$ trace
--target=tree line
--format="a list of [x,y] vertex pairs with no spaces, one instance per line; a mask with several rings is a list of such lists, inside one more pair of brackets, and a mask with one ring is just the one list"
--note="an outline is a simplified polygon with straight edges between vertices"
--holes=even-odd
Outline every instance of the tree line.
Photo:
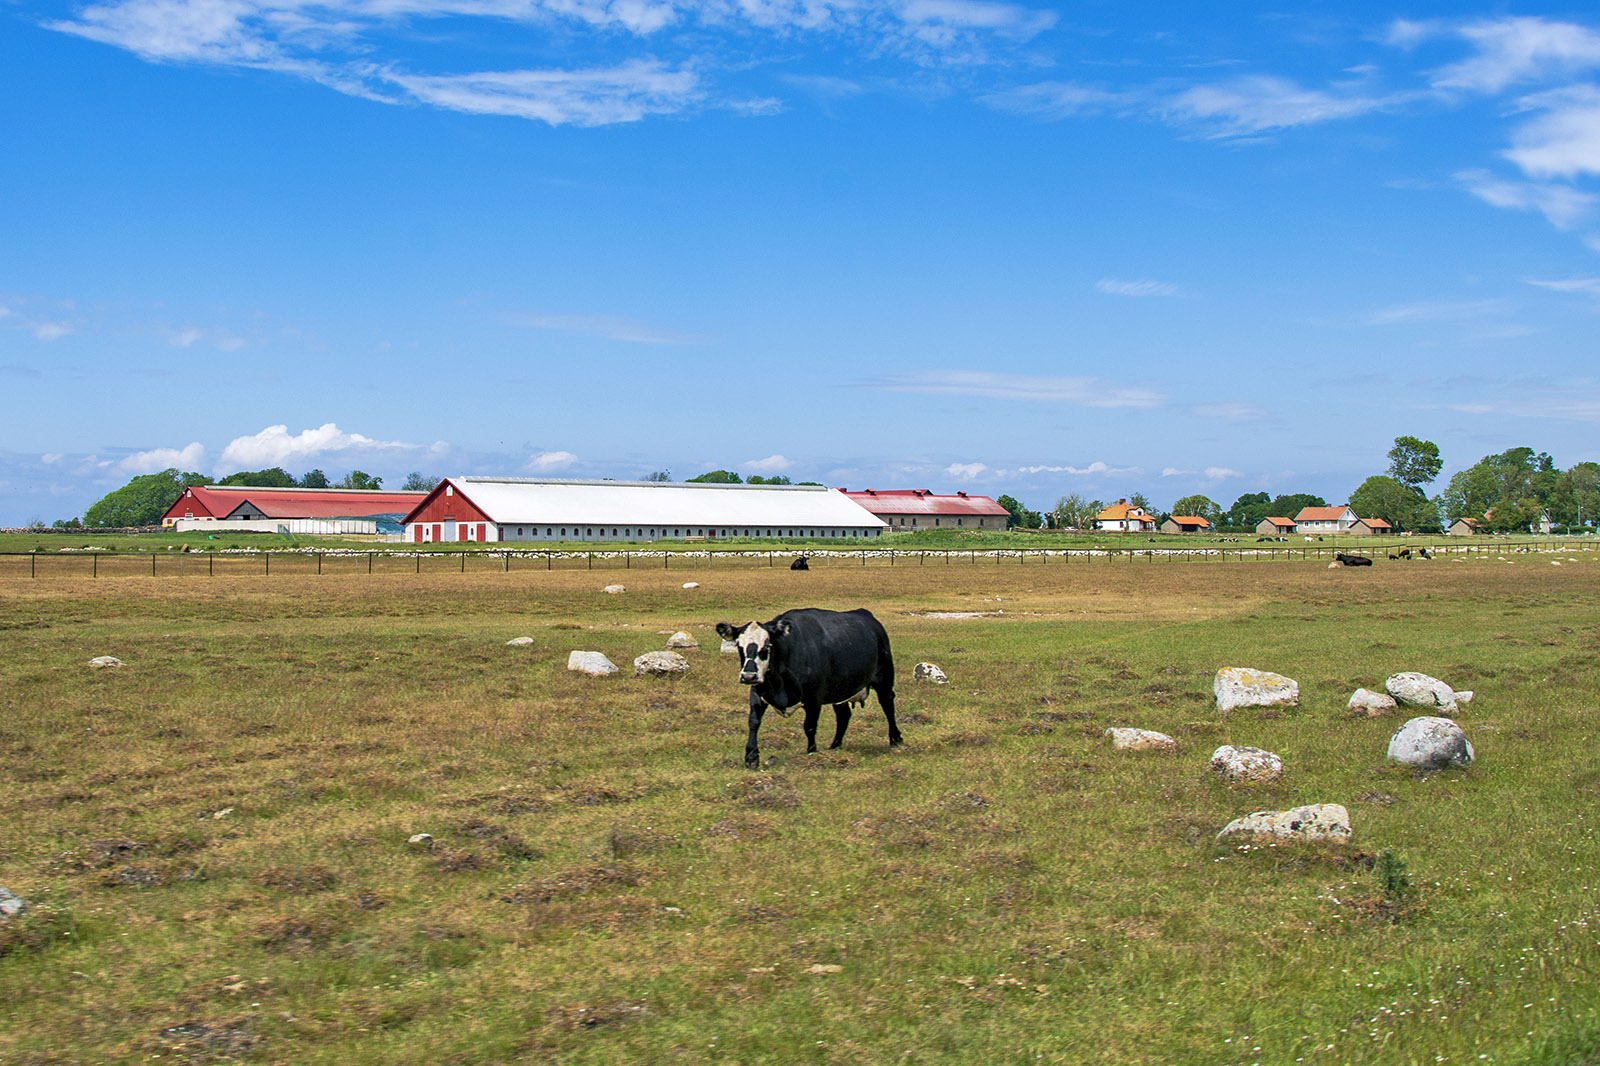
[[[176,468],[134,477],[125,485],[109,493],[90,507],[81,518],[57,520],[51,524],[56,528],[119,528],[159,524],[167,509],[189,488],[200,486],[224,487],[229,486],[320,489],[349,489],[375,491],[382,489],[382,478],[357,469],[332,482],[321,469],[313,469],[297,478],[281,467],[276,466],[265,470],[241,471],[217,479],[195,472],[181,472]],[[427,491],[443,479],[412,472],[401,488],[405,491]]]

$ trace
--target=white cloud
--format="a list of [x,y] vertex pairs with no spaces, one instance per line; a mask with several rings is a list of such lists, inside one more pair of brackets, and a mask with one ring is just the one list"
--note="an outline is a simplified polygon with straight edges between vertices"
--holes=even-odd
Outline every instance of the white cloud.
[[1104,278],[1096,282],[1095,287],[1099,292],[1116,295],[1139,297],[1148,296],[1167,296],[1176,295],[1180,290],[1176,284],[1145,279],[1127,281],[1110,278]]
[[1240,472],[1226,467],[1211,466],[1204,469],[1204,473],[1205,477],[1210,480],[1221,480],[1229,478],[1237,478],[1245,476]]
[[867,383],[867,387],[889,391],[944,395],[979,396],[997,399],[1074,404],[1082,406],[1120,408],[1125,407],[1148,408],[1164,405],[1165,397],[1150,390],[1117,385],[1095,377],[1027,375],[982,371],[926,371],[887,376]]
[[1367,96],[1355,90],[1337,93],[1304,88],[1289,80],[1273,76],[1257,75],[1239,78],[1226,83],[1193,87],[1170,98],[1159,112],[1170,121],[1207,127],[1210,136],[1222,138],[1241,137],[1279,129],[1352,118],[1388,108],[1405,98],[1397,96]]
[[1042,473],[1062,473],[1078,476],[1086,476],[1099,475],[1118,476],[1136,472],[1138,468],[1114,468],[1101,461],[1095,461],[1084,467],[1076,467],[1069,465],[1036,465],[1019,467],[1017,473],[1031,475]]
[[[1572,179],[1584,175],[1600,174],[1600,86],[1580,85],[1526,97],[1520,102],[1524,109],[1543,113],[1519,127],[1513,135],[1513,147],[1502,154],[1526,174],[1537,179],[1561,178]],[[1584,197],[1591,204],[1594,197]]]
[[989,468],[986,464],[979,462],[972,463],[952,463],[945,469],[945,473],[952,478],[971,480],[976,478]]
[[237,437],[225,447],[215,469],[220,470],[261,469],[293,463],[297,464],[316,456],[354,452],[394,452],[424,450],[425,446],[401,442],[380,441],[360,435],[343,431],[333,422],[291,435],[285,425],[269,426],[255,435]]
[[135,475],[156,473],[169,468],[177,468],[184,471],[198,470],[204,463],[207,455],[206,447],[197,442],[193,442],[181,449],[159,448],[138,452],[121,460],[117,465],[124,472]]
[[530,470],[542,473],[550,472],[568,467],[577,462],[579,457],[568,451],[541,452],[531,457],[525,464],[524,468]]
[[1432,322],[1464,320],[1502,313],[1509,309],[1509,303],[1502,299],[1488,299],[1479,301],[1453,303],[1449,302],[1438,302],[1401,305],[1373,312],[1365,319],[1365,324],[1376,326]]
[[1540,212],[1557,229],[1568,230],[1580,224],[1593,210],[1597,197],[1567,185],[1527,182],[1516,182],[1499,179],[1482,170],[1469,170],[1456,173],[1455,177],[1471,195],[1493,206],[1516,210]]
[[1577,293],[1600,297],[1600,277],[1557,280],[1524,279],[1528,284],[1562,293]]
[[749,461],[743,464],[743,468],[763,475],[777,474],[790,469],[794,466],[793,462],[781,454],[775,454],[763,459]]
[[205,328],[189,325],[178,327],[168,325],[159,327],[160,332],[172,347],[187,348],[199,342],[204,342],[219,350],[231,352],[241,349],[247,343],[245,339],[227,330],[219,328]]
[[1058,120],[1079,115],[1099,113],[1131,104],[1135,100],[1134,96],[1070,82],[1048,81],[985,94],[979,97],[979,101],[997,110],[1032,116],[1047,120]]
[[29,330],[36,339],[47,342],[56,340],[73,332],[73,328],[65,323],[47,321],[34,323],[29,326]]
[[1574,75],[1600,66],[1600,33],[1580,25],[1534,17],[1509,17],[1450,25],[1439,23],[1396,23],[1400,35],[1390,34],[1397,43],[1409,43],[1441,33],[1450,33],[1467,41],[1476,50],[1472,56],[1433,72],[1432,85],[1489,94],[1500,92],[1512,84],[1533,82]]
[[679,345],[704,343],[709,339],[705,335],[672,331],[619,316],[523,313],[513,312],[505,315],[505,319],[515,325],[541,329],[546,329],[632,343]]
[[683,110],[703,97],[695,73],[685,70],[670,70],[657,61],[634,60],[614,67],[582,70],[526,70],[448,75],[385,74],[383,79],[405,90],[412,98],[427,104],[463,112],[512,116],[542,121],[550,125],[595,126],[636,121],[652,114],[670,114]]

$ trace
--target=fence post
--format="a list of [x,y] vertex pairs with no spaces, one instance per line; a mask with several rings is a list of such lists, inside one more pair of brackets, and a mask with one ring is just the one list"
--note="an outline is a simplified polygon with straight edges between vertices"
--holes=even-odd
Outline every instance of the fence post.
[[420,574],[420,551],[414,552],[415,570],[416,574]]
[[214,571],[215,551],[208,553],[208,576],[214,577]]
[[592,551],[587,553],[587,569],[592,571],[593,555]]
[[368,554],[368,574],[371,575],[373,568],[373,559],[374,553],[370,552]]
[[98,555],[94,555],[92,558],[92,576],[97,578],[98,570]]
[[152,576],[156,576],[156,555],[152,551],[151,557]]
[[263,553],[264,563],[264,574],[270,576],[270,552]]
[[322,574],[322,565],[323,553],[319,552],[316,553],[317,565],[317,572],[319,576]]
[[36,578],[36,566],[37,552],[30,552],[30,578]]

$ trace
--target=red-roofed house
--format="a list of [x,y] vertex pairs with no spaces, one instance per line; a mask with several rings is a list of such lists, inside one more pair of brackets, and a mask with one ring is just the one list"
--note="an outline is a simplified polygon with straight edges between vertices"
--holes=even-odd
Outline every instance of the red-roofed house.
[[1203,517],[1197,516],[1185,516],[1173,515],[1160,525],[1160,531],[1164,533],[1208,533],[1214,531],[1211,523]]
[[1256,524],[1256,533],[1263,535],[1283,535],[1296,532],[1296,526],[1294,520],[1283,517],[1266,517]]
[[1318,533],[1347,533],[1359,518],[1346,504],[1332,507],[1303,507],[1294,520],[1298,532],[1307,534]]
[[1094,517],[1094,529],[1102,531],[1133,532],[1153,532],[1156,528],[1156,518],[1137,505],[1128,504],[1125,499],[1120,499],[1117,503],[1105,508]]
[[316,489],[234,486],[197,486],[186,489],[163,516],[162,525],[183,531],[197,529],[227,529],[321,535],[348,534],[399,533],[401,519],[427,495],[422,492],[393,492],[344,489]]
[[1348,532],[1353,535],[1390,535],[1393,531],[1393,527],[1387,522],[1379,518],[1360,518],[1349,528]]
[[904,531],[923,529],[976,529],[1005,530],[1011,514],[991,498],[959,492],[953,495],[936,495],[927,490],[842,490],[845,496],[889,525],[891,530]]

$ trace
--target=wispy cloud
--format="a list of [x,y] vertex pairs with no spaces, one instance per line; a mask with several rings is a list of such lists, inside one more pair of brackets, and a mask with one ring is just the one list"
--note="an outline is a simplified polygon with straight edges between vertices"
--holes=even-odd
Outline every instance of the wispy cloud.
[[1113,467],[1102,461],[1095,461],[1083,467],[1068,465],[1037,465],[1021,466],[1017,468],[1017,474],[1034,475],[1042,473],[1065,474],[1076,476],[1122,476],[1138,472],[1136,467]]
[[[1524,110],[1540,112],[1538,116],[1525,123],[1514,132],[1512,147],[1503,155],[1534,179],[1562,178],[1570,180],[1586,175],[1600,174],[1600,86],[1584,83],[1525,97],[1519,103]],[[1593,197],[1586,197],[1588,203],[1593,203]]]
[[554,330],[574,334],[632,343],[675,345],[697,344],[706,342],[709,338],[702,334],[677,332],[650,325],[624,316],[555,314],[510,312],[503,317],[512,324],[532,328]]
[[122,459],[117,465],[120,470],[131,475],[140,475],[159,472],[169,468],[176,468],[182,471],[195,471],[200,469],[206,461],[207,449],[199,442],[193,442],[181,449],[158,448],[137,452]]
[[1371,313],[1365,320],[1366,325],[1381,326],[1433,322],[1457,321],[1478,318],[1503,313],[1510,308],[1509,301],[1502,299],[1487,299],[1478,301],[1460,302],[1427,302],[1389,307]]
[[950,477],[962,480],[973,480],[989,469],[986,464],[978,462],[970,463],[952,463],[943,471]]
[[1369,95],[1353,85],[1332,90],[1306,88],[1286,78],[1267,75],[1251,75],[1216,84],[1196,86],[1173,95],[1159,110],[1169,122],[1199,127],[1204,135],[1216,138],[1239,138],[1287,128],[1353,118],[1392,107],[1410,97],[1402,94]]
[[298,464],[319,456],[371,453],[427,452],[430,446],[398,441],[382,441],[342,430],[334,423],[290,434],[286,425],[269,426],[256,434],[234,438],[224,449],[216,467],[217,471],[266,468],[292,463]]
[[1600,277],[1552,280],[1524,279],[1530,285],[1561,293],[1576,293],[1600,298]]
[[1095,290],[1106,294],[1135,297],[1160,296],[1173,296],[1180,292],[1179,286],[1173,283],[1142,279],[1130,281],[1104,277],[1095,283]]
[[638,60],[611,67],[580,70],[526,70],[449,75],[416,75],[388,72],[382,77],[421,103],[468,113],[504,115],[543,121],[550,125],[597,126],[636,121],[649,115],[679,113],[705,96],[693,71],[670,69],[660,62]]
[[916,372],[886,376],[867,382],[865,387],[887,391],[944,395],[975,396],[996,399],[1067,404],[1080,406],[1119,408],[1123,407],[1150,408],[1162,406],[1167,399],[1153,390],[1115,384],[1097,377],[1028,375],[983,371],[948,370]]
[[786,457],[780,454],[774,454],[762,459],[748,461],[743,464],[743,469],[757,474],[768,475],[781,473],[792,468],[795,464]]
[[1390,27],[1390,42],[1407,47],[1429,38],[1454,35],[1472,48],[1470,56],[1432,71],[1430,80],[1435,87],[1487,94],[1499,93],[1510,86],[1572,76],[1600,66],[1600,33],[1581,25],[1535,17],[1508,17],[1465,21],[1396,22]]
[[1596,202],[1595,196],[1564,184],[1526,182],[1500,179],[1481,169],[1457,172],[1455,178],[1471,195],[1493,206],[1509,209],[1539,212],[1557,229],[1570,230],[1585,220],[1592,212]]
[[1124,109],[1137,104],[1141,94],[1115,91],[1073,82],[1048,81],[981,94],[979,101],[997,110],[1033,116],[1044,120],[1059,120],[1081,115]]
[[1244,422],[1266,421],[1274,417],[1273,413],[1260,405],[1239,401],[1197,404],[1190,407],[1192,413],[1201,417],[1222,419],[1227,421]]
[[530,457],[524,465],[524,469],[539,473],[548,473],[570,467],[578,461],[578,456],[571,452],[562,450],[542,452]]

